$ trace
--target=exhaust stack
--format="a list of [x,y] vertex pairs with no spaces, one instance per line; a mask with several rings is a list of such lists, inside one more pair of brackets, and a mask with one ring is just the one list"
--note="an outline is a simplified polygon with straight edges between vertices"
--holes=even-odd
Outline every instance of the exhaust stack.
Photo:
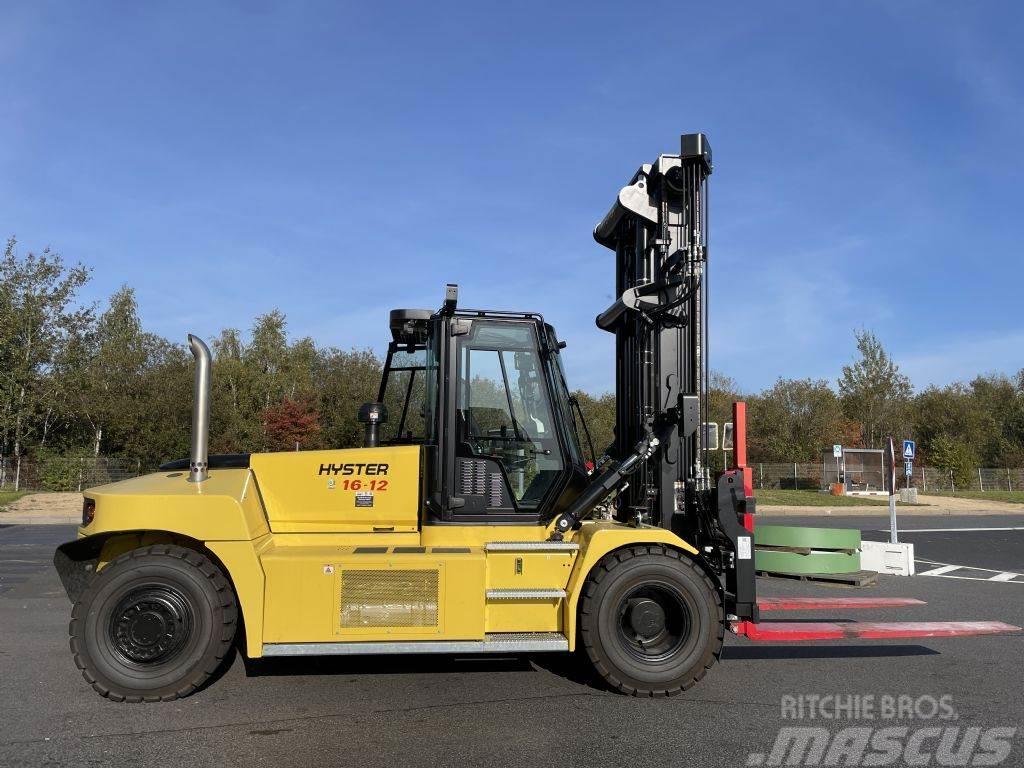
[[195,359],[194,392],[193,400],[189,482],[201,483],[208,478],[208,447],[211,355],[208,347],[199,337],[189,334],[188,339],[190,349]]

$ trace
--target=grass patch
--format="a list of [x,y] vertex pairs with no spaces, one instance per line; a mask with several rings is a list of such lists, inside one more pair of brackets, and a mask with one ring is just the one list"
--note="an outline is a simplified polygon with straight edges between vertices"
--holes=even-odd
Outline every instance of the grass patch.
[[869,506],[888,506],[888,497],[859,497],[837,496],[810,490],[755,489],[754,493],[757,507],[786,505],[801,506],[836,507]]
[[923,495],[931,495],[948,497],[953,498],[960,498],[1006,502],[1024,504],[1024,491],[975,491],[969,490],[953,492],[949,491],[929,491],[925,494],[925,492],[919,489],[919,493]]
[[27,492],[23,491],[16,492],[12,491],[0,491],[0,510],[4,510],[7,505],[26,495]]

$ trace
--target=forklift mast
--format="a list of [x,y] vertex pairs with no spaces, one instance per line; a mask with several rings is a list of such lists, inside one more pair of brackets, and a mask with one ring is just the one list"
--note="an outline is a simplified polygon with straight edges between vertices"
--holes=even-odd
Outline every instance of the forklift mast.
[[648,432],[660,433],[660,450],[634,473],[629,487],[620,495],[618,514],[624,519],[635,519],[669,528],[679,534],[691,533],[685,512],[686,497],[710,487],[708,452],[700,426],[708,420],[707,309],[707,208],[708,178],[712,170],[711,148],[703,134],[683,135],[680,155],[662,155],[652,164],[642,166],[619,193],[611,209],[594,230],[595,240],[615,252],[616,301],[597,318],[598,327],[616,336],[616,430],[612,456],[624,456]]
[[665,527],[694,544],[723,579],[733,615],[756,618],[751,534],[753,503],[743,467],[712,478],[705,425],[709,420],[708,311],[708,180],[713,168],[711,147],[704,133],[682,135],[679,155],[662,155],[637,171],[593,232],[597,242],[615,252],[615,301],[595,319],[598,327],[616,336],[616,431],[610,455],[619,460],[637,456],[636,447],[652,441],[658,450],[643,450],[627,485],[618,490],[616,517],[623,521]]

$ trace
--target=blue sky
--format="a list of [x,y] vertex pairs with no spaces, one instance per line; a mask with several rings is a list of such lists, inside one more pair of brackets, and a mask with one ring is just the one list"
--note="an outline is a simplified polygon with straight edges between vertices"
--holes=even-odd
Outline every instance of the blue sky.
[[0,233],[16,235],[24,251],[48,246],[95,270],[86,300],[101,300],[125,282],[136,288],[145,326],[172,339],[250,325],[255,315],[277,307],[287,314],[292,335],[309,335],[322,345],[384,348],[390,307],[439,305],[445,281],[459,282],[464,306],[542,311],[567,341],[572,383],[597,392],[613,388],[613,344],[592,322],[613,297],[612,255],[592,242],[591,229],[638,166],[677,149],[679,132],[706,131],[716,152],[711,204],[712,365],[749,389],[767,387],[777,376],[834,378],[852,355],[854,328],[874,329],[917,386],[1024,367],[1024,326],[1020,323],[1024,168],[1024,13],[1014,3],[504,3],[205,3],[52,3],[6,1],[0,16]]

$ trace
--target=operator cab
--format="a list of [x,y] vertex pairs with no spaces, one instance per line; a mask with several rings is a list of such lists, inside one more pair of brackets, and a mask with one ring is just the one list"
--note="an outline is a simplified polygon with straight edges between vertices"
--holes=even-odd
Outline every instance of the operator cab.
[[560,357],[561,346],[552,327],[538,314],[456,309],[454,286],[449,286],[448,298],[440,311],[400,309],[390,312],[391,337],[378,398],[388,416],[379,431],[382,445],[423,444],[427,523],[545,523],[567,506],[587,484],[587,475]]

